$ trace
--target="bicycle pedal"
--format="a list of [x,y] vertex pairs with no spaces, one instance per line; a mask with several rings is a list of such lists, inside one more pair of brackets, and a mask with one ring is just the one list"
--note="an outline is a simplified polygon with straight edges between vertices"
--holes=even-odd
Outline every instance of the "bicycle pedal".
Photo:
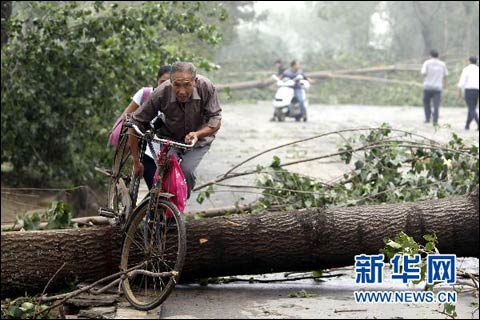
[[104,208],[100,207],[98,211],[100,216],[106,217],[109,218],[115,218],[116,216],[113,209],[108,208]]

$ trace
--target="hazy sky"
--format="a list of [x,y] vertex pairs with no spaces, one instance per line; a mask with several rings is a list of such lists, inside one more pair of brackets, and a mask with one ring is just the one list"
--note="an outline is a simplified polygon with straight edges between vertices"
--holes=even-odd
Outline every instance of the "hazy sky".
[[254,3],[254,6],[255,10],[263,11],[267,9],[270,11],[277,12],[287,12],[291,9],[294,8],[301,8],[305,7],[305,2],[303,1],[259,1]]

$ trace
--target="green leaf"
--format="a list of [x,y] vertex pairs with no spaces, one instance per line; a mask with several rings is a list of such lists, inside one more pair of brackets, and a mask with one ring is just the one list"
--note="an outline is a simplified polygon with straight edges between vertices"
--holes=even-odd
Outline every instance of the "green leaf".
[[197,197],[196,201],[200,204],[202,204],[203,203],[205,199],[205,195],[204,192],[200,192],[197,196]]
[[424,235],[423,237],[426,241],[431,242],[435,242],[436,240],[436,236],[434,235],[426,234],[428,235]]
[[281,162],[279,157],[278,156],[274,156],[273,158],[273,162],[271,163],[270,167],[275,168],[280,168],[280,162]]
[[358,170],[363,168],[364,166],[364,165],[363,161],[359,160],[355,162],[355,170]]
[[386,245],[395,249],[399,249],[402,248],[402,245],[394,241],[390,240],[386,243]]
[[13,305],[8,308],[8,315],[13,319],[21,319],[23,315],[23,311],[21,310],[19,306],[18,306]]
[[453,317],[454,318],[458,317],[457,316],[456,310],[456,306],[454,304],[450,303],[445,303],[444,306],[444,312],[449,315]]
[[433,251],[435,247],[433,243],[432,242],[428,242],[425,246],[425,250],[429,251]]
[[322,277],[324,274],[323,270],[316,270],[318,271],[313,271],[312,274],[313,277]]
[[26,310],[29,310],[34,308],[36,306],[33,303],[29,302],[25,302],[20,306]]

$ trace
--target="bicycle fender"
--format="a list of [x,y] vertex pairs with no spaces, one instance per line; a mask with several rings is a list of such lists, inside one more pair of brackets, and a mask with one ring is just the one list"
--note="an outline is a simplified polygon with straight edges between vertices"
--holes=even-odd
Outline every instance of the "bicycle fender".
[[176,196],[170,193],[159,193],[159,196],[163,198],[169,199],[170,198],[174,197]]

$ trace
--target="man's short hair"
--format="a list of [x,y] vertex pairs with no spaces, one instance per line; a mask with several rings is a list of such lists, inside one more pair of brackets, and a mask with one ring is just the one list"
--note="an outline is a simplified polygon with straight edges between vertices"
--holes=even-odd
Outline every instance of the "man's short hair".
[[439,54],[437,50],[434,49],[433,48],[430,52],[431,57],[438,58]]
[[164,65],[159,68],[157,76],[157,81],[165,74],[170,74],[171,70],[171,65]]
[[477,64],[477,60],[478,61],[476,56],[470,56],[469,58],[469,62],[472,64]]
[[192,62],[176,62],[171,65],[170,78],[170,79],[173,83],[173,75],[178,72],[184,72],[191,73],[192,75],[192,79],[195,79],[196,75],[196,69]]
[[282,64],[282,60],[281,59],[277,59],[275,62],[275,64]]
[[296,62],[298,61],[295,60],[291,61],[290,66],[291,67],[292,67],[296,64],[298,63]]

